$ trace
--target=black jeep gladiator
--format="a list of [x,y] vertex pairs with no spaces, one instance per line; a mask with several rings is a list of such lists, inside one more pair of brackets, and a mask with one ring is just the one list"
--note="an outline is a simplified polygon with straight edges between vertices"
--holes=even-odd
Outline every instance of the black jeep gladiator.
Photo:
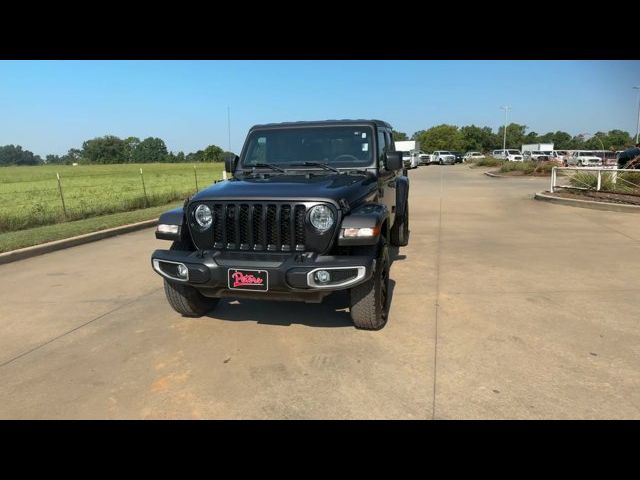
[[225,170],[233,175],[230,180],[218,182],[188,199],[183,207],[161,214],[156,232],[156,238],[173,241],[170,250],[155,250],[151,257],[153,269],[163,277],[167,300],[176,311],[186,316],[201,316],[214,308],[221,297],[319,302],[334,290],[349,290],[351,318],[357,328],[379,330],[386,324],[389,306],[389,246],[407,246],[409,239],[409,181],[403,169],[402,152],[395,151],[391,125],[379,120],[332,120],[258,125],[251,128],[240,155],[225,161]]

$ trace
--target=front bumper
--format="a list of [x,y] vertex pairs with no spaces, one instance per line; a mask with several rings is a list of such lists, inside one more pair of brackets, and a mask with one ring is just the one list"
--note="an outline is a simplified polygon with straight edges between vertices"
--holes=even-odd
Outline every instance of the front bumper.
[[[155,250],[150,259],[155,272],[173,282],[186,284],[196,288],[204,295],[210,297],[243,296],[278,299],[282,297],[295,297],[303,301],[307,296],[313,301],[324,296],[332,291],[348,289],[370,279],[375,268],[375,258],[365,256],[334,256],[311,253],[282,254],[276,253],[262,254],[238,252],[206,251],[201,253],[172,250]],[[228,281],[229,269],[262,270],[268,272],[268,290],[259,292],[246,290],[230,289]],[[329,284],[318,284],[313,277],[313,272],[320,269],[330,271],[333,279]],[[184,265],[188,270],[188,276],[186,280],[177,277],[174,269],[175,265]]]

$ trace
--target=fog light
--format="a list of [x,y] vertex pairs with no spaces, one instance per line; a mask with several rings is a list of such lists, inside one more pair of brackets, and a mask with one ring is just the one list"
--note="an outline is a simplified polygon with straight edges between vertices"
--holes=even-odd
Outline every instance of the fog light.
[[178,275],[180,278],[187,279],[188,277],[188,269],[185,265],[179,264],[177,269]]
[[330,280],[330,276],[329,272],[324,270],[320,270],[315,273],[315,279],[320,283],[328,283]]

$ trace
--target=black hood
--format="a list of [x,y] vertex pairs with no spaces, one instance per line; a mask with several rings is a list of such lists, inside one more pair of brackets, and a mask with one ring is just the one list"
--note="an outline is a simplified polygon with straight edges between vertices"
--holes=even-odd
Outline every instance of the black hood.
[[350,205],[354,205],[377,188],[377,182],[374,175],[362,173],[364,174],[267,174],[263,176],[248,177],[219,182],[197,193],[192,199],[194,201],[222,199],[237,200],[318,200],[325,199],[337,202],[344,198]]

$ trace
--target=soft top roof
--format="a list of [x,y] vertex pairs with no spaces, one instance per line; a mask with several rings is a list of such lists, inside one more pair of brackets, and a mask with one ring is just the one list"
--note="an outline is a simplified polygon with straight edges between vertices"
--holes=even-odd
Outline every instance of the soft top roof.
[[392,128],[390,124],[381,120],[369,119],[359,119],[355,120],[351,119],[345,119],[341,120],[306,121],[261,124],[252,126],[250,131],[258,129],[273,129],[280,128],[303,127],[342,125],[360,125],[365,124],[382,127]]

